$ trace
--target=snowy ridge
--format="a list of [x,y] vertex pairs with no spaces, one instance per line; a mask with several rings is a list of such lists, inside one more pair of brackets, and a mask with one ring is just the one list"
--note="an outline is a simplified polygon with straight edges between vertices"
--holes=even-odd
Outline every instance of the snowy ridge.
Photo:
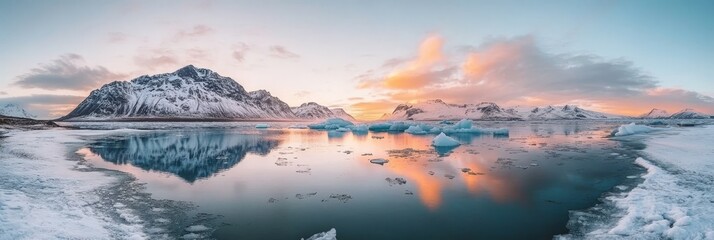
[[265,90],[248,92],[239,84],[230,78],[222,76],[208,69],[197,68],[190,65],[171,73],[167,73],[150,76],[145,75],[129,81],[116,81],[105,85],[94,91],[70,113],[61,119],[66,120],[94,120],[126,118],[205,118],[246,119],[294,119],[295,116],[288,105]]
[[518,106],[510,108],[503,108],[494,103],[488,102],[484,102],[477,104],[448,104],[439,99],[413,104],[401,104],[390,114],[383,115],[383,120],[455,120],[464,118],[478,120],[546,120],[569,119],[601,119],[624,118],[624,116],[615,115],[586,110],[573,105],[537,107]]
[[30,113],[16,104],[9,103],[4,105],[0,105],[0,115],[5,116],[13,117],[26,118],[36,118],[37,116]]
[[650,111],[650,112],[640,115],[639,118],[648,119],[661,119],[668,118],[672,115],[665,110],[655,108]]
[[670,114],[665,110],[658,109],[654,108],[650,112],[640,115],[639,118],[646,119],[707,119],[712,117],[707,114],[702,113],[690,108],[684,109],[674,114]]
[[317,120],[322,119],[337,118],[341,118],[347,120],[354,121],[355,119],[350,115],[340,108],[330,109],[314,102],[308,102],[301,105],[297,107],[292,107],[291,109],[297,118],[304,119],[313,119]]

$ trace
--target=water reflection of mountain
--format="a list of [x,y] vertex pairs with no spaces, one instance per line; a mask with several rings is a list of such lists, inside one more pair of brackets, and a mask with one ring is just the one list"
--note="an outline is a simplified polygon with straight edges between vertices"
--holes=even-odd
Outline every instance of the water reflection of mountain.
[[100,156],[105,160],[117,164],[130,164],[145,170],[165,172],[174,174],[189,182],[193,182],[199,179],[210,177],[216,173],[230,168],[242,160],[249,153],[265,155],[280,144],[277,139],[267,139],[258,135],[243,135],[234,133],[217,131],[210,132],[155,133],[136,135],[94,143],[89,148],[91,152]]

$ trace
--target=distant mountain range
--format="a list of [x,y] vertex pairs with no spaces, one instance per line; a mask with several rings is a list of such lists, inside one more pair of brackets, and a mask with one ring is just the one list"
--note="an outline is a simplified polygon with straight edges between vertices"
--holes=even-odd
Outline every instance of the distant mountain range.
[[382,118],[385,120],[454,120],[464,118],[478,120],[544,120],[567,119],[605,119],[628,118],[623,116],[597,112],[583,109],[575,105],[553,106],[537,107],[519,106],[507,108],[501,107],[494,103],[490,102],[484,102],[477,104],[448,104],[441,100],[437,99],[414,104],[401,104],[390,114],[385,114]]
[[656,108],[645,114],[640,115],[638,118],[647,119],[703,119],[712,118],[712,116],[687,108],[673,114],[669,114],[666,110],[656,109]]
[[12,117],[27,118],[36,118],[36,115],[34,115],[28,112],[24,109],[17,105],[15,104],[9,103],[4,105],[0,105],[0,115]]
[[[209,69],[199,68],[190,65],[169,73],[141,76],[130,81],[116,81],[105,85],[94,91],[72,111],[60,119],[66,121],[103,120],[190,119],[255,120],[314,120],[338,117],[352,121],[356,120],[342,109],[336,108],[332,109],[310,101],[294,108],[265,90],[247,92],[240,84],[228,77],[224,77]],[[503,107],[491,102],[484,102],[477,104],[450,104],[437,99],[413,104],[401,104],[391,113],[383,115],[382,120],[453,120],[465,118],[477,120],[545,120],[568,119],[621,119],[630,117],[587,110],[574,105],[532,107],[528,106]],[[676,119],[691,118],[710,118],[711,116],[688,109],[670,115],[664,110],[654,109],[638,118],[672,118]],[[15,105],[8,105],[0,109],[0,115],[6,115],[33,118],[30,114]]]
[[107,120],[130,119],[220,119],[269,120],[322,119],[332,117],[338,117],[353,118],[341,109],[330,109],[312,102],[293,108],[267,91],[261,90],[248,92],[240,84],[228,77],[224,77],[209,69],[199,68],[189,65],[171,73],[167,73],[150,76],[144,75],[130,81],[116,81],[105,85],[94,91],[72,111],[59,120]]

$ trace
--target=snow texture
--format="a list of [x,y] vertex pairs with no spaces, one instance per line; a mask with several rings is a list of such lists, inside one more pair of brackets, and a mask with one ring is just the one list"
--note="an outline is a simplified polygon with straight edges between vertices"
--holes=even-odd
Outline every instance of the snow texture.
[[333,228],[332,229],[326,232],[319,233],[315,234],[308,238],[307,239],[301,238],[301,240],[337,240],[336,228]]
[[645,158],[636,158],[636,164],[646,169],[647,173],[641,177],[645,180],[630,191],[612,195],[606,198],[604,205],[598,208],[615,208],[614,218],[604,218],[610,221],[599,221],[595,214],[588,212],[572,212],[569,225],[580,225],[583,229],[572,229],[572,233],[560,238],[617,239],[714,239],[714,167],[714,148],[710,147],[714,140],[714,125],[705,127],[673,129],[646,136],[642,141],[647,145],[642,152]]
[[36,131],[13,131],[0,144],[0,199],[0,239],[136,239],[163,238],[145,232],[143,222],[132,209],[126,208],[124,204],[118,203],[107,209],[98,209],[97,204],[100,200],[97,191],[117,183],[118,179],[100,171],[76,171],[87,167],[68,159],[66,144],[81,142],[78,136],[86,136],[108,132],[106,131],[74,131],[72,135],[66,130],[40,130]]

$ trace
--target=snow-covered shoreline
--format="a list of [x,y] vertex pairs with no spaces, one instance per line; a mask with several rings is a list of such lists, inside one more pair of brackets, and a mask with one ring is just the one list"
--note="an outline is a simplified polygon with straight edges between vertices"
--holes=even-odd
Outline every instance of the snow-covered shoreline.
[[114,171],[90,168],[78,159],[73,150],[83,143],[82,138],[106,134],[116,134],[121,132],[134,130],[115,130],[107,131],[51,129],[30,131],[11,131],[5,139],[0,139],[0,239],[170,239],[177,224],[187,224],[173,222],[179,212],[178,203],[166,200],[152,200],[148,194],[143,193],[141,184],[136,183],[130,175]]
[[635,160],[636,164],[646,169],[646,174],[639,176],[644,180],[629,191],[611,193],[603,199],[604,203],[584,211],[573,211],[569,222],[570,234],[557,238],[620,239],[714,239],[714,150],[711,146],[714,141],[714,125],[691,128],[679,128],[653,134],[627,137],[626,141],[640,141],[647,146],[639,152],[643,155]]

